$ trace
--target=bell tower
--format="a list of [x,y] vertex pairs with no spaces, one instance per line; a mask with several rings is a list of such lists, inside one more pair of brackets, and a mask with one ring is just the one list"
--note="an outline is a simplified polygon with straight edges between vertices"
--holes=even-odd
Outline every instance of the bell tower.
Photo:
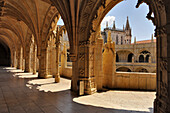
[[131,39],[132,35],[131,34],[131,30],[129,22],[129,18],[127,17],[126,25],[125,30],[126,35],[125,40],[126,44],[131,44]]

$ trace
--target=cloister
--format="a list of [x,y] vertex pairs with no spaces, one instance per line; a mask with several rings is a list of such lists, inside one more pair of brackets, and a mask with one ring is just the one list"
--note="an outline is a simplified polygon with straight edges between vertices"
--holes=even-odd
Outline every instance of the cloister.
[[[47,78],[54,77],[56,83],[60,82],[59,65],[60,38],[62,37],[63,32],[67,32],[69,40],[70,49],[69,50],[69,56],[72,63],[72,67],[71,90],[74,92],[80,92],[84,94],[93,94],[98,91],[102,90],[103,83],[102,66],[102,47],[103,41],[101,37],[100,26],[101,22],[104,17],[114,6],[123,1],[124,0],[0,0],[0,54],[1,52],[0,61],[0,66],[9,66],[36,74],[38,71],[38,78],[46,79]],[[168,47],[170,46],[170,23],[170,8],[169,10],[170,0],[138,0],[136,8],[140,7],[140,4],[145,3],[147,4],[150,10],[146,16],[147,20],[152,22],[156,27],[154,36],[157,38],[157,46],[156,44],[157,51],[156,90],[156,98],[154,102],[154,113],[170,113],[170,69],[168,64],[170,63],[170,52]],[[57,23],[60,17],[63,19],[65,25],[58,28]],[[149,54],[145,52],[140,54]]]

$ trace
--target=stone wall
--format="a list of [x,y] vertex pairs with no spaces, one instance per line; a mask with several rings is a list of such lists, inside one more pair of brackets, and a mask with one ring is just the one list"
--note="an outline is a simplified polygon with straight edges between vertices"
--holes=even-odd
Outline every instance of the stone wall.
[[59,70],[60,72],[60,76],[63,77],[71,79],[72,77],[72,67],[65,67],[63,72],[60,66]]
[[[108,88],[119,89],[124,89],[145,90],[156,90],[156,73],[146,73],[130,72],[116,72],[115,77],[116,75],[115,80],[116,78],[115,83],[113,87],[111,86]],[[61,71],[61,67],[60,70],[60,75],[61,77],[65,77],[71,79],[72,77],[72,67],[65,67],[64,71],[62,73]]]
[[124,89],[136,89],[140,90],[138,89],[143,90],[156,90],[156,73],[145,73],[129,72],[116,72],[115,76],[116,75],[115,87],[113,88]]

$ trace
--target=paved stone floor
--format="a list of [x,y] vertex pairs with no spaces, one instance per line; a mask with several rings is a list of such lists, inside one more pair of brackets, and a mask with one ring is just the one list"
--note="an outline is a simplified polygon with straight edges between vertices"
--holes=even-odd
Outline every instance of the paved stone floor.
[[54,78],[46,79],[37,79],[37,75],[33,75],[30,73],[24,73],[20,70],[18,70],[11,68],[0,67],[0,113],[153,113],[153,101],[155,97],[155,92],[150,92],[128,91],[110,91],[99,93],[92,95],[77,97],[77,95],[69,90],[70,88],[70,80],[65,79],[61,78],[61,83],[54,83]]

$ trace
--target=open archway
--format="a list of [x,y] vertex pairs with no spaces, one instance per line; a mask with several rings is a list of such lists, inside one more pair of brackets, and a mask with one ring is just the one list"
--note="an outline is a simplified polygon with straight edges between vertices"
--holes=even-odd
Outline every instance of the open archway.
[[132,62],[133,54],[131,52],[128,56],[128,62]]
[[115,70],[118,72],[132,72],[129,68],[125,67],[120,67]]
[[1,39],[0,42],[0,66],[10,66],[11,64],[11,53],[9,48]]
[[139,62],[142,63],[144,62],[144,55],[140,55],[139,58]]
[[146,73],[150,72],[146,69],[141,67],[142,68],[138,68],[134,71],[136,72],[141,72]]

